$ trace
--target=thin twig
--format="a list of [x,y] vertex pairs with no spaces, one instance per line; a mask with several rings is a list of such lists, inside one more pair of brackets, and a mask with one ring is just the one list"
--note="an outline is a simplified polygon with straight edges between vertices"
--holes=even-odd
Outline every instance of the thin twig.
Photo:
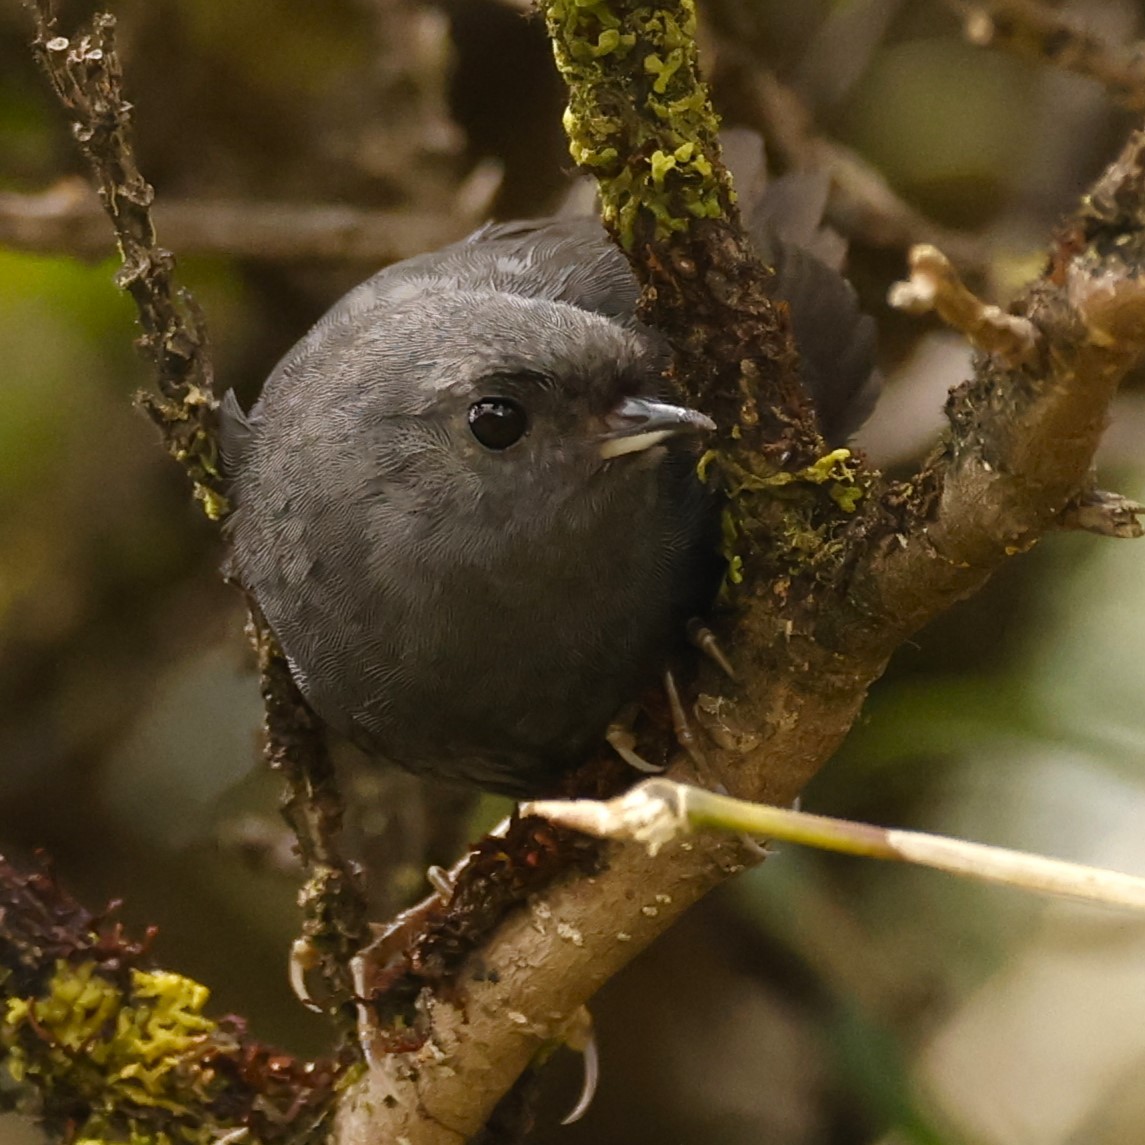
[[1022,56],[1050,64],[1101,83],[1117,100],[1132,110],[1145,110],[1145,58],[1138,44],[1127,48],[1109,42],[1099,35],[1080,26],[1076,17],[1034,0],[947,0],[947,4],[963,18],[965,35],[974,44],[1003,48]]
[[1145,911],[1145,877],[937,835],[887,828],[736,799],[663,778],[647,780],[622,796],[611,800],[536,801],[523,805],[522,814],[541,816],[556,824],[606,838],[631,840],[644,844],[653,856],[670,841],[697,830],[743,833],[851,855],[916,864],[983,881],[1110,906]]
[[137,167],[131,139],[131,107],[122,94],[122,70],[114,42],[115,18],[103,12],[93,16],[90,31],[70,39],[58,33],[50,0],[26,3],[35,21],[34,54],[71,119],[73,137],[91,167],[96,189],[114,228],[122,260],[116,283],[134,298],[143,332],[137,344],[154,367],[158,394],[139,394],[138,401],[160,428],[169,452],[183,465],[208,516],[218,520],[229,508],[218,468],[215,432],[217,403],[204,321],[191,295],[174,282],[174,257],[157,243],[150,210],[154,192]]
[[[183,255],[218,255],[271,263],[332,262],[359,264],[374,269],[460,237],[479,221],[458,211],[440,214],[356,209],[344,205],[226,200],[158,200],[152,208],[157,230]],[[87,259],[105,258],[115,247],[100,206],[86,181],[69,177],[39,193],[0,192],[0,245],[28,251],[60,253]]]
[[299,897],[303,918],[303,946],[297,944],[292,958],[297,962],[302,948],[310,955],[306,969],[316,971],[324,990],[314,997],[308,990],[301,996],[311,1008],[329,1013],[347,1034],[357,1025],[351,960],[370,941],[365,892],[360,870],[341,853],[343,805],[328,747],[325,728],[304,702],[276,640],[253,604],[247,632],[257,652],[266,731],[265,755],[269,765],[283,775],[288,791],[282,810],[296,837],[298,848],[308,876]]
[[830,218],[848,237],[875,247],[907,248],[924,241],[943,249],[963,272],[982,273],[990,262],[989,242],[973,234],[946,227],[929,218],[901,197],[882,174],[858,152],[816,131],[811,113],[797,92],[736,46],[722,42],[720,48],[729,68],[734,69],[737,83],[749,101],[768,145],[790,169],[826,172],[831,181]]
[[1059,525],[1063,528],[1089,532],[1101,536],[1122,539],[1138,539],[1145,536],[1145,530],[1140,519],[1145,513],[1145,505],[1116,493],[1091,487],[1080,494],[1066,506],[1059,519]]
[[[72,122],[74,138],[90,164],[99,197],[113,224],[124,264],[116,280],[134,299],[144,333],[138,343],[154,367],[159,394],[141,394],[138,400],[160,427],[169,450],[187,471],[209,516],[219,520],[229,509],[216,459],[216,398],[204,322],[191,295],[174,284],[174,256],[157,245],[150,209],[153,191],[138,169],[132,142],[131,105],[124,96],[123,77],[115,45],[115,19],[107,13],[96,13],[90,30],[69,38],[59,34],[49,0],[28,0],[37,33],[33,49]],[[320,726],[303,701],[276,641],[261,617],[252,612],[251,639],[258,653],[266,715],[266,755],[272,766],[282,771],[290,787],[285,809],[311,873],[302,896],[305,934],[318,953],[326,988],[323,1004],[348,1032],[355,1026],[349,958],[367,940],[364,898],[356,869],[340,854],[341,805]]]

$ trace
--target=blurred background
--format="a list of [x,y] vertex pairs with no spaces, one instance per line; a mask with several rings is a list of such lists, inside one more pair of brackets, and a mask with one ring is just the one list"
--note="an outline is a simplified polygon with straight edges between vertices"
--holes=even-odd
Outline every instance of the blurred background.
[[[130,398],[149,379],[133,352],[133,308],[115,289],[108,227],[94,215],[67,132],[27,49],[29,20],[11,3],[0,14],[0,853],[19,858],[44,847],[71,889],[92,908],[116,898],[133,927],[158,923],[157,960],[211,985],[217,1012],[243,1012],[260,1036],[299,1053],[322,1053],[326,1032],[288,993],[285,971],[298,877],[276,809],[277,783],[258,766],[259,703],[238,594],[219,581],[222,544]],[[603,1071],[597,1100],[578,1126],[557,1127],[577,1097],[579,1060],[562,1053],[548,1072],[536,1142],[1008,1145],[1134,1145],[1145,1140],[1145,921],[950,880],[945,876],[787,849],[701,906],[594,1002]],[[522,8],[495,0],[328,0],[121,0],[115,5],[144,174],[157,186],[159,227],[210,322],[219,378],[250,403],[273,364],[337,296],[387,261],[457,238],[486,218],[540,214],[559,205],[571,176],[559,128],[562,100],[540,24]],[[944,392],[968,372],[967,349],[937,325],[888,312],[883,299],[912,241],[937,240],[979,292],[1003,303],[1040,264],[1050,231],[1136,123],[1097,83],[967,42],[959,16],[940,0],[700,0],[704,61],[726,121],[765,132],[774,169],[821,167],[833,175],[832,221],[851,241],[850,273],[880,327],[887,392],[861,443],[877,463],[906,474],[939,433]],[[807,809],[934,831],[1145,873],[1145,549],[1138,543],[1052,535],[898,654],[844,749],[805,794]],[[363,771],[348,759],[356,840],[370,863],[378,916],[423,890],[424,863],[448,861],[503,805],[425,792],[410,778]],[[1145,499],[1145,409],[1139,379],[1121,397],[1099,462],[1102,485]],[[1132,45],[1143,29],[1140,2],[1093,0],[1063,10],[1114,45]],[[0,1118],[0,1145],[36,1141],[27,1124]]]

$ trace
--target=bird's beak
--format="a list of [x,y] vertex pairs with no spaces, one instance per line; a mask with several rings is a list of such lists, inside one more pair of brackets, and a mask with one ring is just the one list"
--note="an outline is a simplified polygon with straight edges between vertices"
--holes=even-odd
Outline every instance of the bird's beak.
[[608,430],[600,442],[599,452],[602,459],[609,460],[625,454],[644,451],[665,440],[680,434],[714,430],[716,426],[710,418],[695,410],[649,399],[628,397],[607,416]]

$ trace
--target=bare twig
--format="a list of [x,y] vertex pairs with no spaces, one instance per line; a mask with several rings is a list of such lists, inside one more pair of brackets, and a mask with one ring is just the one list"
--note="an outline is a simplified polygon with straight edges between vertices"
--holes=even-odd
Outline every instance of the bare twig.
[[1026,57],[1051,64],[1101,83],[1117,100],[1133,110],[1145,110],[1145,56],[1138,45],[1128,48],[1110,43],[1100,36],[1083,28],[1074,17],[1035,0],[947,0],[948,5],[963,17],[966,37],[975,44],[1000,47]]
[[174,260],[169,251],[157,245],[150,209],[154,191],[138,170],[131,143],[130,106],[122,95],[122,74],[114,40],[114,18],[97,13],[88,32],[73,39],[57,34],[55,17],[47,0],[27,4],[35,20],[34,53],[72,122],[72,135],[91,166],[98,195],[113,224],[123,263],[116,282],[134,298],[143,332],[138,344],[154,368],[159,395],[141,394],[138,399],[161,430],[169,451],[186,469],[204,509],[214,520],[226,514],[228,507],[216,461],[215,418],[217,403],[204,323],[191,295],[174,283]]
[[930,834],[886,828],[745,801],[662,778],[645,781],[622,796],[611,800],[537,801],[522,806],[522,813],[544,817],[559,825],[602,837],[632,840],[645,845],[653,856],[672,840],[699,830],[745,833],[851,855],[917,864],[983,881],[1115,907],[1145,911],[1145,878],[1022,852]]
[[1092,488],[1084,491],[1067,505],[1059,521],[1062,528],[1079,530],[1117,539],[1138,539],[1145,535],[1145,530],[1140,519],[1145,512],[1145,505],[1112,492]]
[[795,91],[735,46],[723,42],[719,48],[727,66],[735,71],[737,85],[753,104],[758,124],[769,146],[791,169],[821,171],[831,178],[830,215],[845,234],[871,246],[905,249],[919,243],[930,243],[947,252],[954,263],[965,272],[981,272],[990,264],[988,243],[976,235],[941,226],[904,200],[891,186],[883,175],[856,151],[816,131],[810,111]]
[[[446,215],[420,214],[410,211],[369,211],[333,205],[243,201],[159,200],[153,210],[157,228],[184,256],[191,254],[221,255],[276,263],[336,261],[375,268],[457,239],[480,220],[455,210]],[[24,250],[67,254],[82,258],[105,258],[115,247],[100,206],[86,181],[69,178],[35,195],[0,191],[0,244]]]

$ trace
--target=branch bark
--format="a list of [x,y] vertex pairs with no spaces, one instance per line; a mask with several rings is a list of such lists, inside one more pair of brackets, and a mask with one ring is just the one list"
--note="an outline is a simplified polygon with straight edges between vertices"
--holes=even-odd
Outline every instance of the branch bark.
[[[123,264],[115,280],[134,300],[144,335],[136,342],[154,369],[157,393],[142,392],[136,399],[159,428],[168,451],[190,476],[196,497],[211,520],[221,520],[230,510],[218,463],[218,407],[205,322],[191,294],[176,283],[174,255],[158,244],[151,212],[154,190],[139,170],[132,144],[131,105],[124,96],[122,71],[116,47],[114,16],[97,12],[89,30],[70,38],[59,34],[50,0],[25,0],[37,32],[31,48],[71,122],[72,134],[91,168],[96,191],[112,223]],[[276,640],[258,611],[252,608],[250,634],[258,655],[266,718],[266,758],[289,783],[286,811],[311,874],[302,895],[305,938],[327,986],[321,1004],[348,1031],[354,1027],[348,960],[368,939],[364,898],[357,869],[340,852],[338,837],[342,810],[322,729],[303,701]]]

